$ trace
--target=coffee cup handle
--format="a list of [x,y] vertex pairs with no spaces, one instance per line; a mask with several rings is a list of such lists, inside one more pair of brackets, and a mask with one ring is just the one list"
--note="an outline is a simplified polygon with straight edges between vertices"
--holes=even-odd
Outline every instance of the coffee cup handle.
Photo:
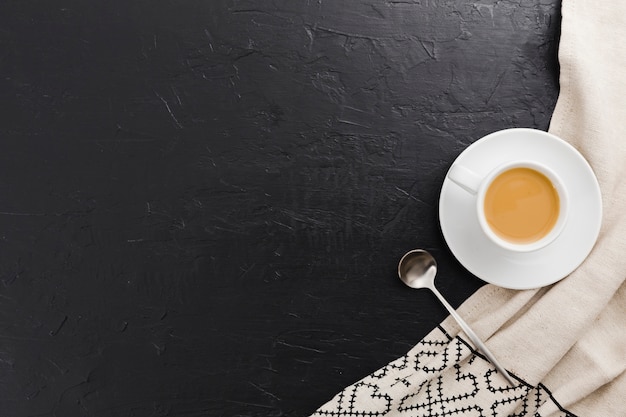
[[450,169],[447,175],[450,180],[458,185],[463,189],[468,192],[472,194],[477,194],[478,191],[483,178],[471,170],[463,166],[458,164],[454,164]]

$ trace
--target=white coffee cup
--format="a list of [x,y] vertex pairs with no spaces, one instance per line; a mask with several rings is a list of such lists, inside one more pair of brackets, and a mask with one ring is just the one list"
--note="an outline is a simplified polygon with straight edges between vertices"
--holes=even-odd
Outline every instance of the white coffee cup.
[[569,205],[567,193],[563,183],[555,172],[546,166],[535,161],[524,160],[522,161],[509,161],[498,166],[486,175],[481,175],[470,169],[457,163],[452,166],[447,175],[450,180],[475,197],[477,218],[483,233],[495,244],[507,250],[517,252],[529,252],[543,248],[555,240],[561,233],[567,221]]

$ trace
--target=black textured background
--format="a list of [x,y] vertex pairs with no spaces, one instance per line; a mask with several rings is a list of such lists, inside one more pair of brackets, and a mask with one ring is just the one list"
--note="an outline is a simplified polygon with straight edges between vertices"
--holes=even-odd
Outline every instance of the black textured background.
[[405,289],[395,276],[396,263],[404,252],[419,246],[431,250],[440,264],[439,288],[455,307],[483,284],[455,262],[440,234],[437,215],[438,192],[449,165],[465,147],[487,133],[511,126],[547,129],[558,91],[557,48],[560,16],[558,1],[378,1],[374,0],[162,1],[7,0],[0,5],[0,416],[29,416],[306,416],[343,388],[404,353],[444,318],[446,313],[430,293]]

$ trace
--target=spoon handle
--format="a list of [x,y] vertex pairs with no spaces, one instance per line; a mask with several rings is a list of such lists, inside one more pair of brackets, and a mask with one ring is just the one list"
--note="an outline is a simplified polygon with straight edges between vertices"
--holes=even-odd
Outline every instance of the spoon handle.
[[516,385],[516,382],[501,364],[500,364],[492,353],[468,325],[455,310],[445,299],[439,291],[434,286],[430,288],[452,316],[457,321],[461,328],[467,335],[477,349],[481,351],[494,366],[507,380],[512,385]]

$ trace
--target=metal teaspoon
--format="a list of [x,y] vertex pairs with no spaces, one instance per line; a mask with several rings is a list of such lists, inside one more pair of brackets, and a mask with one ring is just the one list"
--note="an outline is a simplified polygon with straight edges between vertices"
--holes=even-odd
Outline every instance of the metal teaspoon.
[[398,266],[398,274],[403,283],[413,289],[426,288],[432,291],[446,308],[467,335],[472,342],[507,380],[511,385],[517,385],[514,380],[469,326],[458,314],[437,289],[434,284],[434,279],[436,275],[437,269],[436,261],[431,254],[424,250],[418,249],[407,252],[401,259]]

